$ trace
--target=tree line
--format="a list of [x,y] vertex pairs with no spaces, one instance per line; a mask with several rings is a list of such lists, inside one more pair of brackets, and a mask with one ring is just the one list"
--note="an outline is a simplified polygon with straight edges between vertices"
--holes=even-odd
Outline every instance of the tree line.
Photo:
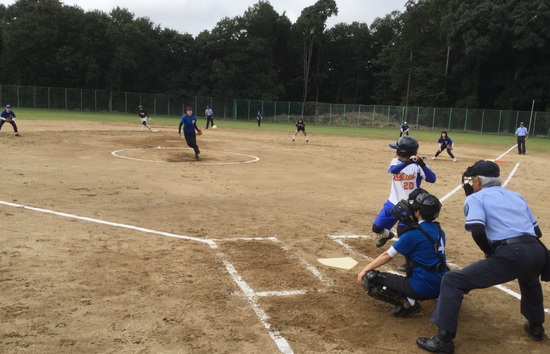
[[320,0],[303,10],[294,24],[284,13],[278,14],[267,0],[261,0],[250,6],[241,16],[221,18],[212,30],[204,30],[196,36],[161,27],[143,17],[136,18],[129,10],[117,7],[107,13],[100,11],[85,11],[76,6],[68,6],[57,0],[19,0],[10,6],[0,5],[1,30],[0,35],[0,83],[7,84],[61,87],[249,99],[414,106],[528,110],[536,99],[538,111],[550,109],[550,66],[546,64],[550,49],[550,1],[498,0],[426,0],[408,1],[404,12],[396,11],[374,20],[370,26],[365,23],[338,24],[331,28],[326,27],[327,19],[338,14],[336,0]]

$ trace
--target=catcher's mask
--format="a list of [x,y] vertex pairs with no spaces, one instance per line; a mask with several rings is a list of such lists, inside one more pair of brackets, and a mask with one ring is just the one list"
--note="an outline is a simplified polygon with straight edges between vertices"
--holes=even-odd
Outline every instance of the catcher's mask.
[[473,178],[478,176],[493,177],[500,177],[500,168],[495,162],[483,160],[479,160],[473,165],[468,167],[462,175],[462,186],[467,197],[473,193],[473,188],[470,182]]
[[419,147],[419,144],[417,140],[413,138],[408,136],[404,136],[399,138],[394,144],[389,144],[389,147],[397,150],[397,155],[404,158],[408,158],[411,156],[416,155]]
[[409,195],[408,200],[402,200],[395,205],[391,212],[396,218],[400,222],[406,225],[410,225],[418,221],[415,215],[415,211],[419,210],[423,220],[432,221],[438,217],[442,206],[438,198],[421,188],[418,188]]

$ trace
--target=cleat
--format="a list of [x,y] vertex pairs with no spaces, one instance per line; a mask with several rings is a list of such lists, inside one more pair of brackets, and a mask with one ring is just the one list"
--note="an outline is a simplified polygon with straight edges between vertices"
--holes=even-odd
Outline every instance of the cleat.
[[[413,305],[408,308],[403,307],[405,306],[399,305],[395,306],[390,312],[394,317],[398,317],[405,318],[411,315],[421,312],[421,308],[420,304],[417,300],[414,305]],[[404,299],[404,300],[408,305],[408,300]]]
[[432,160],[435,160],[436,159],[435,155],[433,158],[432,156]]
[[395,237],[395,234],[391,231],[390,231],[388,236],[386,237],[379,237],[379,238],[376,244],[376,247],[381,247],[385,245],[387,241]]
[[15,133],[15,136],[20,137],[22,136],[18,133]]
[[458,160],[455,158],[453,158],[452,161],[455,162]]
[[448,343],[444,343],[438,335],[434,336],[435,337],[429,338],[421,337],[417,339],[416,343],[418,347],[429,352],[445,354],[450,353],[450,354],[454,353],[454,342],[452,341]]
[[540,341],[543,339],[545,331],[542,325],[530,325],[527,321],[524,325],[524,330],[530,335],[532,339],[536,341]]

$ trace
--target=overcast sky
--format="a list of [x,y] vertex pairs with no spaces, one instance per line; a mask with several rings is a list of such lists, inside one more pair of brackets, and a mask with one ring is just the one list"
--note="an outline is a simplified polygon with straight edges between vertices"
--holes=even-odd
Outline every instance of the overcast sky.
[[[64,5],[77,6],[86,11],[99,10],[109,13],[113,8],[119,7],[128,9],[136,17],[148,17],[154,24],[164,28],[169,28],[182,33],[188,33],[195,36],[204,30],[212,30],[218,21],[225,17],[242,16],[248,8],[258,2],[257,0],[112,0],[60,0]],[[327,24],[329,28],[338,23],[345,23],[350,24],[355,21],[370,24],[377,17],[382,17],[395,10],[404,11],[405,0],[336,0],[339,12],[338,16],[329,18]],[[318,0],[269,0],[271,4],[277,13],[282,14],[286,12],[287,17],[294,23],[304,8],[312,5]],[[0,0],[6,6],[14,4],[16,0]]]

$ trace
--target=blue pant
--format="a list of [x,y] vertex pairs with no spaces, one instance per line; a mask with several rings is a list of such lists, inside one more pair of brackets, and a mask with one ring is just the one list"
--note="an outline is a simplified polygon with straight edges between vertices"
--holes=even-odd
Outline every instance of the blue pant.
[[539,279],[540,273],[545,262],[545,251],[534,236],[526,236],[526,241],[501,246],[485,259],[472,264],[460,270],[447,272],[443,278],[439,299],[430,320],[441,330],[452,333],[456,333],[458,325],[458,318],[464,295],[475,289],[481,289],[518,279],[521,295],[521,313],[531,324],[538,325],[544,323],[544,312],[542,288]]

